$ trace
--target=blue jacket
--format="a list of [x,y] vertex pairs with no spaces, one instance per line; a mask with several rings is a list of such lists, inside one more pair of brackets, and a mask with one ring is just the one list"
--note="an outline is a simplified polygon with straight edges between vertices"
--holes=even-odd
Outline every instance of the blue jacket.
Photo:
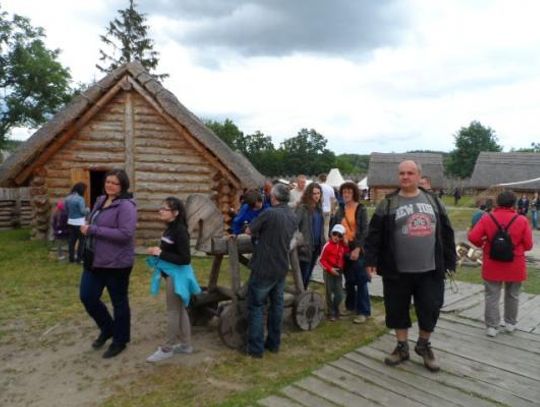
[[244,232],[244,225],[248,226],[247,225],[260,214],[263,209],[258,209],[256,210],[252,208],[247,204],[243,204],[240,209],[238,213],[234,218],[232,224],[232,230],[235,235],[240,234]]
[[64,202],[66,210],[68,214],[68,219],[76,219],[83,218],[87,215],[89,211],[85,204],[84,198],[76,193],[72,193],[67,196]]
[[185,265],[179,265],[165,261],[156,256],[151,256],[146,259],[147,264],[153,269],[153,273],[151,277],[151,285],[150,287],[151,295],[156,296],[159,292],[161,276],[161,271],[173,279],[174,289],[175,293],[180,296],[184,305],[188,307],[192,295],[196,295],[202,292],[192,268],[191,264]]

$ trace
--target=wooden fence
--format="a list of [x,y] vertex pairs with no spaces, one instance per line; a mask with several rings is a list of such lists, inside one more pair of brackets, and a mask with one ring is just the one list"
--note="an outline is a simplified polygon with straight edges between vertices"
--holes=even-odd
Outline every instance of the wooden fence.
[[0,188],[0,230],[4,230],[11,229],[23,226],[28,226],[31,224],[32,214],[32,210],[30,200],[29,188]]

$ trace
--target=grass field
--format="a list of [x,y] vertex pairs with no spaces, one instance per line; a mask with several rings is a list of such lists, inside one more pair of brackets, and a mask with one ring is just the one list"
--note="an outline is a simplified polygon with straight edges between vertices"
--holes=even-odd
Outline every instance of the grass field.
[[[115,387],[114,395],[105,402],[105,406],[165,406],[181,404],[185,406],[205,405],[237,406],[248,405],[287,384],[297,380],[323,364],[372,340],[385,331],[383,318],[382,303],[375,301],[373,305],[373,317],[364,325],[354,325],[349,318],[333,323],[323,321],[317,329],[308,332],[300,331],[287,321],[281,353],[268,355],[262,360],[253,360],[223,346],[216,357],[205,358],[195,365],[187,367],[181,363],[165,364],[151,367],[144,363],[144,355],[130,355],[140,359],[142,373],[132,374],[127,384]],[[77,325],[78,321],[88,319],[79,301],[78,294],[80,266],[72,265],[50,258],[47,243],[29,240],[29,230],[0,231],[0,348],[10,346],[15,342],[20,349],[31,345],[36,350],[34,340],[50,327],[61,322],[63,326]],[[144,257],[138,257],[130,281],[130,300],[132,308],[151,312],[165,320],[162,302],[149,296],[149,283],[150,273],[144,263]],[[202,285],[207,281],[211,261],[207,258],[194,258],[193,264]],[[50,347],[52,352],[61,352],[61,346],[40,342],[39,347]],[[222,268],[223,285],[227,285],[227,263]],[[314,284],[316,290],[322,291],[322,286]],[[85,350],[89,345],[85,342],[80,344]],[[217,330],[206,334],[217,336]],[[196,348],[198,337],[194,336],[193,340]],[[111,378],[112,383],[119,378]]]
[[[528,272],[528,276],[527,280],[523,283],[522,288],[523,291],[528,293],[535,294],[540,294],[540,268],[528,267],[527,272]],[[483,281],[481,277],[481,267],[462,267],[457,270],[456,279],[461,281],[479,284],[483,284]]]

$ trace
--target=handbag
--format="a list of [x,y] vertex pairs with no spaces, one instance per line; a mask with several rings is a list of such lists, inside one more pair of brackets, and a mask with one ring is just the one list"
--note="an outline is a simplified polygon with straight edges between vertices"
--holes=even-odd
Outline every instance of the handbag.
[[82,256],[82,261],[84,269],[91,271],[93,268],[94,255],[94,251],[90,248],[90,239],[88,236],[84,238]]

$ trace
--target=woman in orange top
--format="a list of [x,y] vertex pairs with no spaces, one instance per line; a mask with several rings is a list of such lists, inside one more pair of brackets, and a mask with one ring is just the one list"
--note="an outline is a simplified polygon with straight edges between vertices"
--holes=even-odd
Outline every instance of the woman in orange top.
[[353,323],[363,323],[371,314],[370,301],[367,283],[369,280],[365,267],[363,253],[363,249],[365,238],[367,234],[367,212],[365,207],[359,202],[360,198],[360,192],[357,185],[353,182],[346,182],[341,185],[339,190],[344,202],[344,206],[339,208],[333,220],[333,224],[339,223],[345,227],[345,241],[350,248],[350,252],[346,260],[344,273],[346,294],[345,305],[347,310],[356,313]]

